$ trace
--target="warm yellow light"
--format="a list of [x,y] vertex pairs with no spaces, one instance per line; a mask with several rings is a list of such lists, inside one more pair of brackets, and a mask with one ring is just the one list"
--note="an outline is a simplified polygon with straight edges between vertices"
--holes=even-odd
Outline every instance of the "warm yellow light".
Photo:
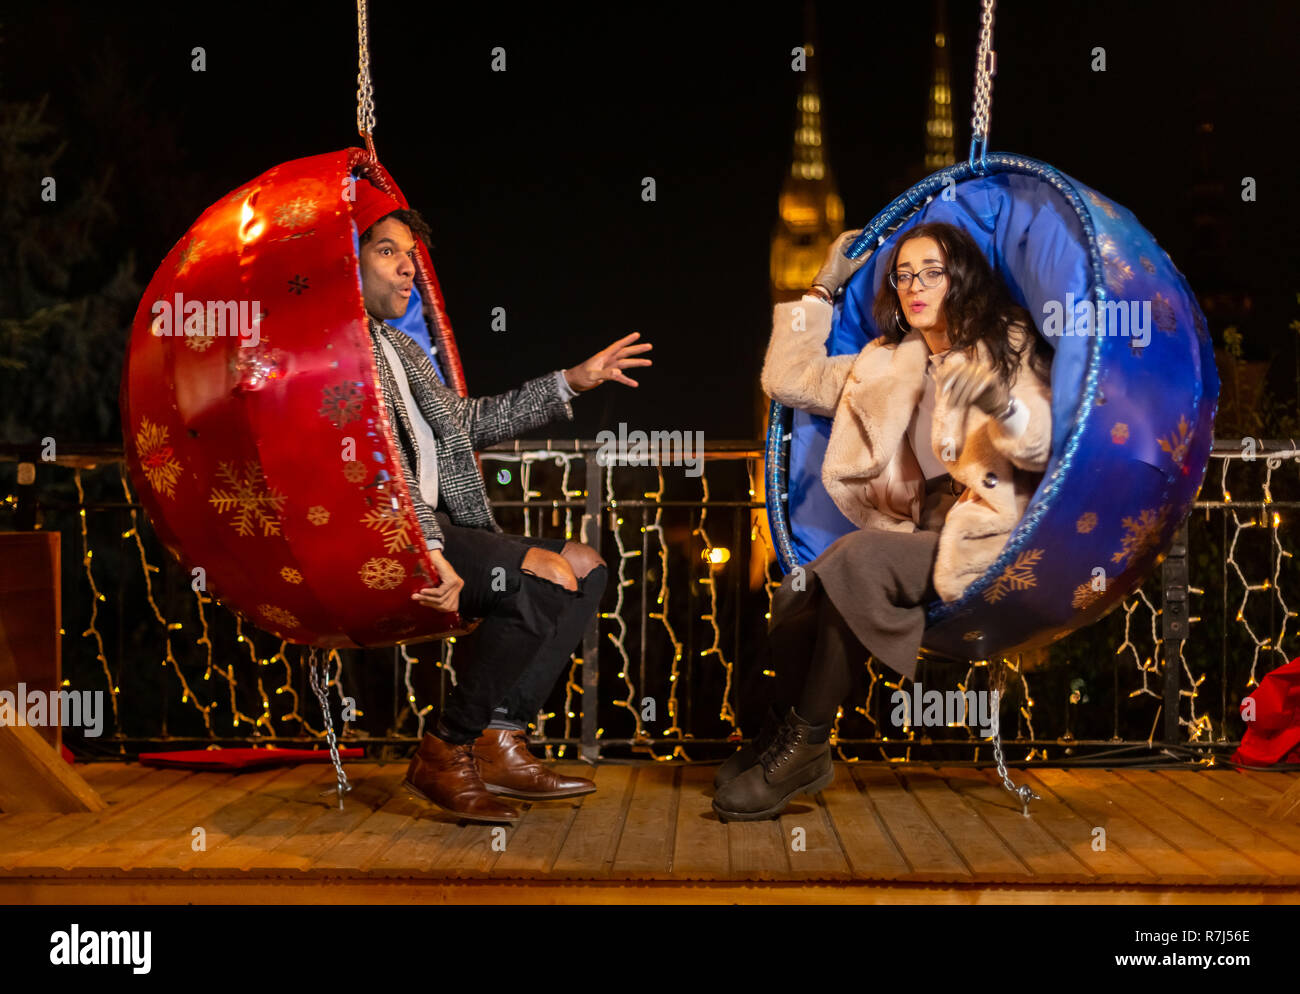
[[715,565],[725,564],[730,558],[730,551],[725,547],[710,547],[703,550],[702,557],[706,562]]

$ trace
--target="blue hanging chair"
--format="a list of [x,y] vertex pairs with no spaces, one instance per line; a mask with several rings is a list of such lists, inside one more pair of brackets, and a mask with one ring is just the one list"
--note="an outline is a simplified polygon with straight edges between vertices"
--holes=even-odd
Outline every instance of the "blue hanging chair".
[[[1132,213],[1051,166],[1021,155],[996,153],[938,171],[897,198],[869,224],[847,253],[853,258],[874,247],[874,256],[854,274],[835,306],[828,354],[855,354],[878,334],[870,310],[894,244],[913,225],[936,220],[957,225],[972,235],[1018,302],[1027,308],[1054,351],[1052,374],[1053,453],[1040,485],[998,560],[955,601],[928,604],[924,648],[959,660],[1001,657],[1055,641],[1106,613],[1134,590],[1164,554],[1199,490],[1208,464],[1219,383],[1205,319],[1186,280]],[[832,421],[773,402],[766,445],[766,503],[777,552],[784,571],[816,558],[836,538],[856,528],[833,504],[821,483],[821,465]],[[1130,333],[1098,336],[1092,318],[1110,302],[1139,318],[1148,312],[1147,341]]]

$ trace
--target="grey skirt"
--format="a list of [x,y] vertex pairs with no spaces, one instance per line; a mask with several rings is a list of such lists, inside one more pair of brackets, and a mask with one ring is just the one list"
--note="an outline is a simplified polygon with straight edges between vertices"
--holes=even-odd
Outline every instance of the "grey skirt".
[[941,481],[933,481],[922,515],[922,529],[909,533],[863,528],[840,537],[804,569],[808,590],[819,584],[867,652],[902,676],[914,678],[925,625],[925,604],[938,598],[932,580],[940,527],[956,498]]

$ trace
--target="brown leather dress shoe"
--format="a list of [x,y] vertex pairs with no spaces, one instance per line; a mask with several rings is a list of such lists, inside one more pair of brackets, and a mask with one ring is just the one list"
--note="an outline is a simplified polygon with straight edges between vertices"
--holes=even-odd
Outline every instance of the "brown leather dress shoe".
[[408,768],[404,786],[417,796],[447,811],[467,819],[499,823],[515,822],[519,816],[514,808],[493,796],[484,785],[476,766],[471,744],[455,745],[426,732]]
[[561,799],[585,795],[596,791],[596,784],[587,778],[563,776],[545,767],[528,751],[526,731],[521,730],[488,728],[474,743],[473,752],[482,779],[488,792],[525,800]]

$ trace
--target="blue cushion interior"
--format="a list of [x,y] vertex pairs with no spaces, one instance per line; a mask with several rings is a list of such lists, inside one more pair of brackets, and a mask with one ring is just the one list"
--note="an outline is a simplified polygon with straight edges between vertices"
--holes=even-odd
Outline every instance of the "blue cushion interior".
[[[886,277],[886,265],[895,243],[908,229],[927,221],[943,221],[964,228],[974,239],[1018,302],[1027,308],[1041,331],[1047,301],[1065,303],[1068,292],[1077,300],[1089,299],[1092,281],[1087,237],[1074,210],[1051,185],[1035,177],[1010,172],[969,179],[948,189],[954,199],[934,198],[886,239],[849,282],[835,308],[827,349],[830,355],[855,354],[879,333],[870,315],[873,298]],[[799,562],[811,562],[836,539],[856,527],[833,505],[821,482],[821,468],[831,425],[830,419],[795,410],[793,414],[788,482],[790,531]],[[1055,348],[1052,370],[1053,465],[1077,413],[1088,356],[1089,337],[1072,335],[1073,313],[1066,311],[1066,336],[1047,338]]]

